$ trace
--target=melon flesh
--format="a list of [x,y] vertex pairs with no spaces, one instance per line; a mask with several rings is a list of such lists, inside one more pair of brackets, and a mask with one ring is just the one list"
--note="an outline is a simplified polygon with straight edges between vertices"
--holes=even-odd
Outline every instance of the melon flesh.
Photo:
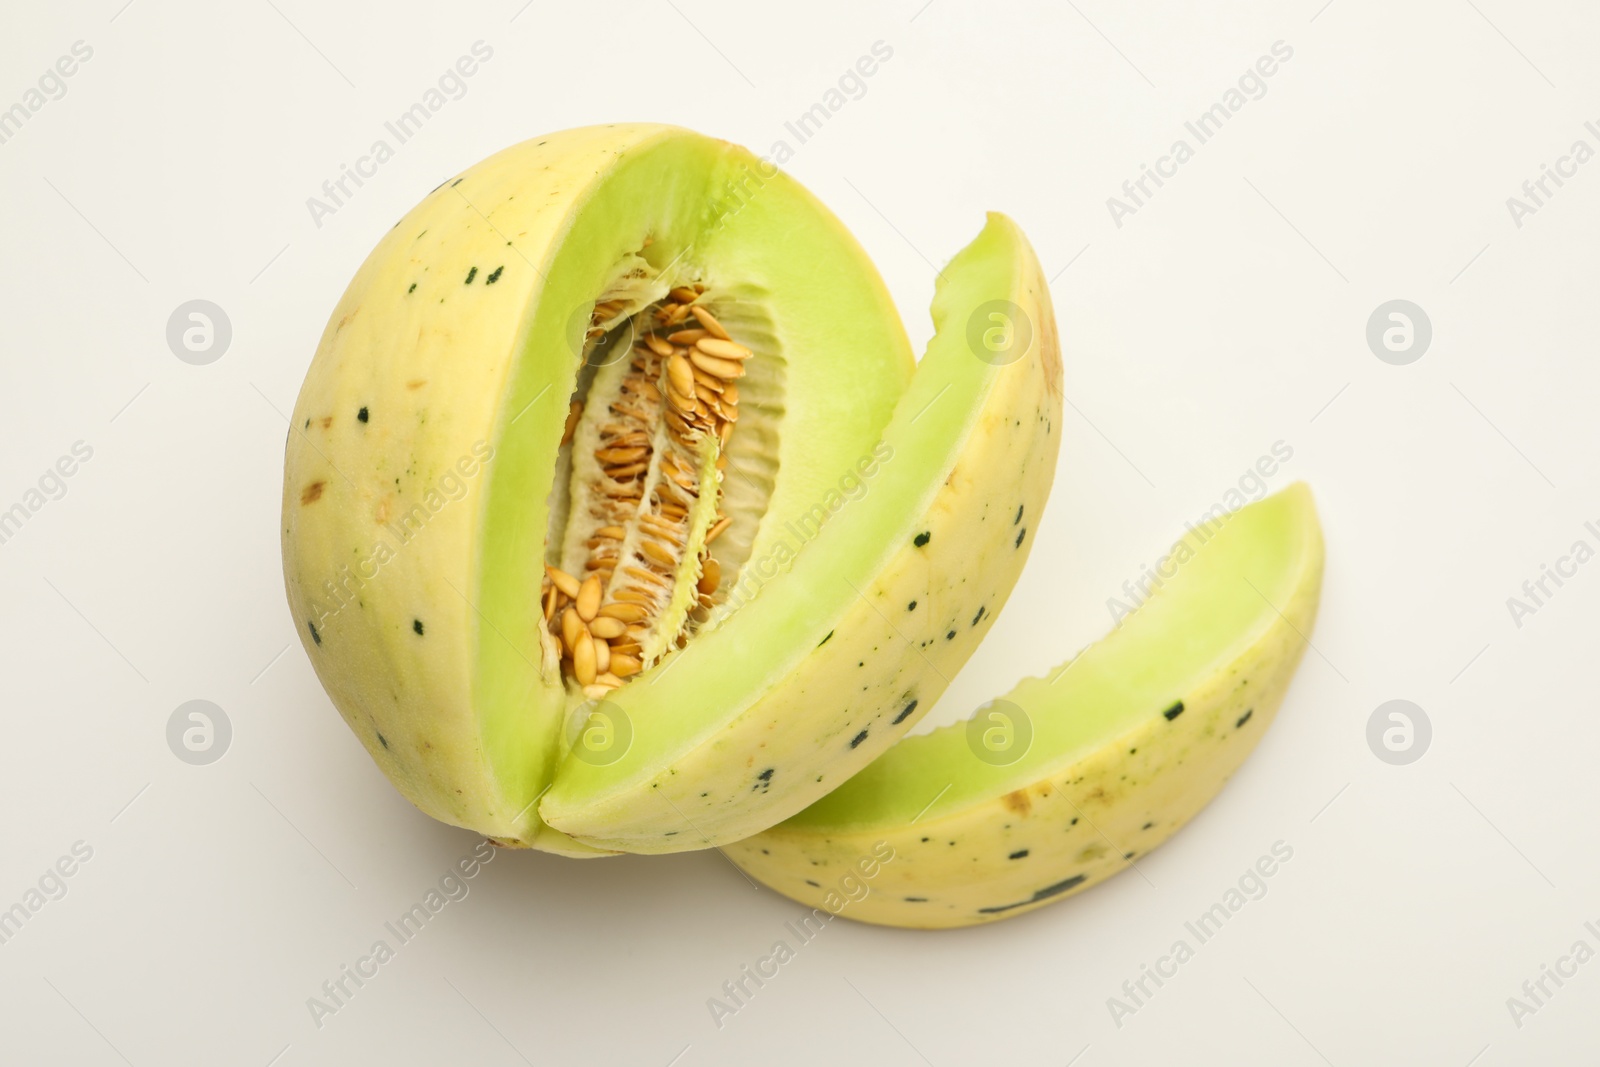
[[766,430],[754,419],[749,439],[769,474],[739,507],[744,520],[731,542],[744,557],[760,557],[873,447],[915,365],[900,322],[877,272],[838,221],[799,185],[742,149],[676,128],[633,124],[573,130],[514,146],[443,184],[401,220],[368,257],[333,312],[297,402],[286,451],[282,535],[287,593],[303,643],[327,692],[372,757],[402,792],[428,814],[508,843],[593,854],[541,823],[537,804],[567,749],[574,694],[551,660],[539,599],[553,517],[572,471],[557,462],[594,307],[637,263],[646,265],[646,299],[673,285],[698,282],[716,294],[726,320],[759,338],[766,373],[782,380]]

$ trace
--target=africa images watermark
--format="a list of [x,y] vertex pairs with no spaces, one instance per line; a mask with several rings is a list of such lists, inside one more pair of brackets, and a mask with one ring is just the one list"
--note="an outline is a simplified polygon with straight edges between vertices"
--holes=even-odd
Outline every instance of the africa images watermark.
[[87,463],[94,455],[93,447],[81,439],[73,443],[68,454],[63,454],[39,476],[35,485],[28,488],[17,501],[0,512],[0,545],[8,543],[18,534],[26,523],[49,503],[60,500],[67,495],[69,488],[67,480],[74,476],[83,464]]
[[380,167],[394,157],[398,147],[407,143],[437,114],[450,103],[462,99],[468,92],[468,82],[494,55],[494,49],[481,39],[470,45],[469,54],[463,54],[412,104],[393,119],[384,123],[385,136],[374,140],[366,153],[356,158],[353,164],[341,163],[338,175],[324,181],[320,196],[307,197],[306,206],[316,228],[320,229],[326,217],[336,214],[368,180],[376,176]]
[[[1507,197],[1506,206],[1514,227],[1520,229],[1524,226],[1526,219],[1538,213],[1565,186],[1566,181],[1576,177],[1580,167],[1596,157],[1596,148],[1586,139],[1581,137],[1574,140],[1566,153],[1558,157],[1553,164],[1543,163],[1539,174],[1524,181],[1519,191],[1521,195]],[[1600,145],[1600,127],[1593,119],[1584,123],[1584,131]]]
[[1268,92],[1268,80],[1295,55],[1293,48],[1281,39],[1272,43],[1268,54],[1261,55],[1216,102],[1183,126],[1186,134],[1175,139],[1167,153],[1157,158],[1154,165],[1142,164],[1140,174],[1122,184],[1123,198],[1112,196],[1105,201],[1112,221],[1119,230],[1127,217],[1136,214],[1168,180],[1177,176],[1180,167],[1195,157],[1197,148],[1213,139],[1231,119],[1251,101],[1263,98]]
[[793,119],[784,122],[784,130],[794,141],[781,137],[773,142],[767,154],[760,156],[754,166],[741,164],[737,175],[726,180],[711,207],[714,231],[722,229],[757,196],[763,187],[778,175],[780,168],[795,156],[797,146],[802,146],[818,135],[826,124],[850,103],[861,99],[868,93],[868,82],[894,55],[893,47],[881,39],[873,42],[868,51],[857,58],[812,105]]
[[[344,608],[357,603],[364,585],[377,579],[382,568],[398,557],[400,550],[417,538],[429,522],[448,506],[464,499],[469,493],[472,481],[494,457],[494,448],[481,439],[471,445],[471,454],[463,456],[425,487],[419,500],[397,514],[386,504],[381,505],[377,524],[386,536],[379,536],[368,553],[351,563],[341,563],[334,575],[323,580],[319,587],[326,600],[313,599],[309,603],[311,635],[320,644],[320,635]],[[302,492],[302,503],[308,503],[320,496],[324,483],[317,482]]]
[[790,567],[801,549],[817,536],[826,521],[839,512],[848,502],[858,500],[867,494],[869,482],[894,455],[893,447],[881,439],[870,453],[859,458],[852,469],[840,477],[835,488],[828,489],[820,500],[794,519],[785,521],[783,533],[764,554],[743,564],[726,600],[728,612],[752,600],[766,584]]
[[1588,537],[1575,540],[1566,553],[1556,558],[1554,565],[1541,563],[1539,575],[1524,581],[1521,588],[1522,597],[1514,595],[1507,598],[1506,605],[1516,629],[1522,629],[1525,618],[1537,613],[1565,586],[1566,581],[1576,577],[1580,567],[1596,557],[1597,551],[1594,545],[1600,543],[1600,525],[1593,521],[1587,521],[1583,528]]
[[769,981],[828,925],[851,904],[864,900],[872,892],[868,882],[879,874],[881,868],[896,857],[895,849],[885,841],[878,841],[873,845],[871,854],[862,856],[824,894],[823,905],[797,920],[787,921],[783,927],[795,940],[794,946],[786,938],[775,941],[768,953],[741,967],[737,977],[724,981],[721,991],[725,999],[707,997],[706,1006],[717,1029],[722,1029],[728,1020],[742,1010]]
[[350,964],[342,964],[336,975],[322,983],[320,994],[307,997],[305,1005],[317,1030],[325,1026],[325,1020],[343,1010],[363,987],[380,973],[380,969],[395,958],[399,949],[413,941],[431,921],[449,905],[466,899],[470,892],[470,883],[494,857],[497,849],[485,839],[440,876],[421,899],[394,919],[383,924],[388,937],[380,937],[374,941],[367,952]]
[[81,39],[72,44],[68,54],[63,54],[36,79],[36,86],[25,90],[17,102],[0,110],[0,144],[8,143],[19,134],[24,125],[50,102],[62,99],[68,92],[68,82],[94,55],[94,48]]
[[94,855],[93,847],[82,839],[72,844],[68,853],[61,856],[39,876],[34,885],[25,890],[18,900],[0,913],[0,946],[9,943],[35,915],[48,904],[65,898],[69,890],[68,882]]
[[[1519,996],[1515,994],[1506,998],[1506,1007],[1516,1028],[1521,1030],[1527,1018],[1536,1015],[1565,985],[1567,981],[1577,977],[1580,968],[1596,956],[1596,950],[1587,939],[1580,937],[1570,947],[1566,953],[1556,958],[1553,965],[1541,963],[1538,975],[1522,982]],[[1591,920],[1584,922],[1585,932],[1600,943],[1600,925]]]
[[[1248,469],[1223,493],[1222,498],[1185,527],[1201,545],[1209,541],[1234,514],[1248,503],[1262,500],[1270,489],[1267,480],[1294,456],[1294,447],[1280,439]],[[1198,548],[1185,539],[1178,542],[1171,552],[1158,558],[1154,565],[1143,567],[1139,576],[1124,582],[1122,588],[1123,597],[1110,596],[1106,602],[1114,626],[1118,626],[1167,581],[1173,578],[1181,566],[1195,556]]]
[[1125,1018],[1136,1014],[1146,1006],[1167,982],[1177,976],[1180,967],[1195,957],[1197,948],[1211,941],[1227,922],[1250,902],[1262,900],[1268,891],[1268,881],[1294,854],[1293,847],[1280,839],[1272,844],[1268,854],[1261,855],[1224,893],[1221,898],[1193,920],[1184,922],[1185,932],[1194,939],[1194,945],[1184,936],[1175,940],[1167,953],[1157,958],[1153,964],[1141,964],[1139,976],[1124,981],[1121,988],[1122,996],[1107,997],[1106,1006],[1117,1029],[1121,1029]]

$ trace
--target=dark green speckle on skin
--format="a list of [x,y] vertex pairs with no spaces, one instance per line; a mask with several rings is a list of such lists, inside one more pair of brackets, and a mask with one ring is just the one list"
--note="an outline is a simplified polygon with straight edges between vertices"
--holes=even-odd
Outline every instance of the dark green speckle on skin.
[[834,634],[834,631],[830,630],[826,636],[819,642],[817,647],[820,647],[828,642]]
[[849,748],[853,749],[859,746],[865,740],[868,735],[868,730],[863,729],[851,740]]
[[1236,722],[1236,729],[1243,727],[1250,719],[1253,714],[1253,709],[1248,709]]
[[315,644],[320,646],[322,640],[318,631],[314,623],[308,620],[308,628]]
[[465,280],[464,284],[471,285],[478,272],[478,268],[474,266],[470,268]]
[[1019,524],[1022,517],[1025,505],[1019,505],[1016,515],[1014,519],[1013,525]]
[[1008,859],[1015,860],[1025,858],[1029,855],[1029,849],[1020,849],[1009,854]]
[[1177,718],[1185,710],[1183,702],[1180,699],[1162,713],[1166,720],[1171,721]]
[[918,601],[913,600],[908,603],[907,610],[912,611],[916,609]]
[[912,699],[892,721],[892,724],[898,724],[904,720],[912,714],[918,705],[918,700]]
[[1062,881],[1035,891],[1029,900],[999,906],[987,907],[978,909],[978,914],[996,914],[1041,901],[1068,891],[1084,882],[1087,874],[1079,874]]
[[947,640],[953,640],[956,635],[957,631],[951,629],[947,634]]
[[971,625],[976,626],[982,620],[986,613],[986,606],[981,606],[973,617]]
[[381,733],[377,733],[377,738],[384,749],[389,749],[389,744],[386,739]]
[[503,265],[498,267],[486,277],[485,282],[486,285],[491,285],[497,282],[501,276],[504,268]]
[[1019,532],[1014,543],[1014,548],[1020,548],[1020,546],[1025,537],[1027,530],[1026,528],[1022,528]]
[[414,633],[421,637],[424,633],[424,625],[420,619],[414,619],[412,627]]
[[925,531],[916,535],[914,539],[914,543],[916,547],[924,547],[931,541],[931,531]]
[[412,282],[407,291],[408,295],[414,292],[418,283]]
[[369,409],[364,406],[359,409],[357,415],[357,419],[362,423],[367,423],[369,420]]

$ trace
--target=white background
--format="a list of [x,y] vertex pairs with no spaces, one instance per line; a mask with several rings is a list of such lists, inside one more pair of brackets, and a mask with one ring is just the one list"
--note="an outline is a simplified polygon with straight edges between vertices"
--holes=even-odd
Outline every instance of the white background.
[[[0,909],[13,904],[80,839],[94,855],[0,952],[0,1062],[23,1064],[1081,1064],[1576,1064],[1599,1056],[1600,963],[1591,962],[1518,1028],[1505,1001],[1600,921],[1594,670],[1600,563],[1589,563],[1519,628],[1505,602],[1600,521],[1595,415],[1600,162],[1584,168],[1518,228],[1505,202],[1600,118],[1595,12],[1581,4],[1475,0],[1183,3],[816,3],[792,7],[682,0],[629,4],[200,2],[99,0],[76,5],[8,4],[0,56],[0,109],[82,39],[94,55],[0,152],[0,308],[5,330],[0,508],[10,507],[79,439],[94,455],[0,550],[6,720],[0,752]],[[800,907],[750,884],[718,853],[583,863],[505,852],[320,1029],[305,1003],[474,846],[473,835],[428,821],[388,787],[328,704],[295,638],[282,591],[276,528],[285,419],[330,308],[373,242],[436,183],[504,145],[564,126],[635,119],[676,122],[768,152],[779,137],[798,149],[788,168],[843,217],[879,263],[921,346],[934,272],[998,208],[1025,226],[1054,280],[1070,399],[1059,477],[1026,574],[987,642],[934,714],[945,722],[1095,639],[1111,622],[1105,602],[1280,439],[1295,451],[1272,485],[1307,479],[1327,527],[1328,565],[1320,625],[1278,722],[1224,795],[1134,873],[1031,915],[984,928],[933,935],[834,922],[719,1030],[705,1002],[773,945]],[[315,225],[305,203],[480,38],[494,58],[336,214]],[[1107,1002],[1279,839],[1294,858],[1136,1014],[1114,1024]],[[1280,39],[1294,56],[1143,208],[1116,227],[1105,204]],[[1395,297],[1417,302],[1433,321],[1433,345],[1409,367],[1381,363],[1364,340],[1372,309]],[[189,767],[168,750],[165,724],[178,704],[198,697],[225,708],[234,738],[220,763]],[[231,349],[208,367],[179,362],[164,339],[172,309],[195,297],[217,302],[234,325]],[[1381,763],[1364,740],[1372,709],[1394,697],[1417,702],[1434,725],[1430,750],[1407,767]],[[880,39],[894,55],[808,144],[783,130]]]

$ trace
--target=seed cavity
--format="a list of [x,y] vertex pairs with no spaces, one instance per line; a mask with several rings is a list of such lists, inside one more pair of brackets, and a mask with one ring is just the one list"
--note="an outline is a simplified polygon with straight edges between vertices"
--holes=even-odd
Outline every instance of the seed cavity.
[[[729,569],[714,545],[736,522],[724,493],[726,473],[741,414],[738,382],[761,358],[762,337],[741,344],[713,308],[717,303],[704,283],[664,287],[637,256],[635,268],[610,286],[595,304],[583,340],[585,365],[564,426],[556,492],[567,499],[552,502],[552,523],[541,595],[542,613],[562,674],[588,698],[599,699],[685,643],[723,601]],[[767,501],[757,482],[771,476],[758,471],[755,492],[745,491],[737,510],[757,520]]]

